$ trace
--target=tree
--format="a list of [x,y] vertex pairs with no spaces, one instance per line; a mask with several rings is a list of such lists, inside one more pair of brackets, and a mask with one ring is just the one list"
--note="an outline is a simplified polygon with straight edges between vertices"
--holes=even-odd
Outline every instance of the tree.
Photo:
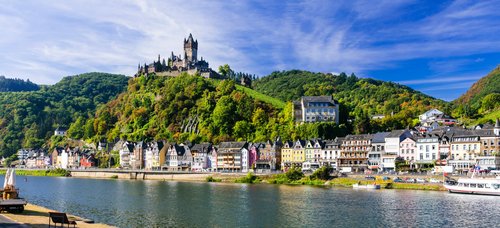
[[228,76],[230,76],[234,74],[233,71],[228,64],[224,64],[224,65],[219,66],[218,71],[224,78],[228,78]]
[[215,129],[219,129],[219,133],[222,134],[230,135],[234,121],[235,104],[229,96],[222,96],[218,101],[214,110],[212,117],[212,121],[214,125],[213,125]]
[[500,107],[500,94],[498,93],[491,93],[484,97],[482,100],[481,108],[483,112],[486,112]]
[[241,141],[248,140],[251,133],[251,126],[247,121],[243,120],[235,123],[233,130],[233,134],[236,139],[236,140]]
[[69,138],[78,139],[79,139],[83,138],[84,134],[84,130],[85,120],[82,118],[84,117],[78,117],[76,121],[70,125],[69,130],[68,128],[67,134]]

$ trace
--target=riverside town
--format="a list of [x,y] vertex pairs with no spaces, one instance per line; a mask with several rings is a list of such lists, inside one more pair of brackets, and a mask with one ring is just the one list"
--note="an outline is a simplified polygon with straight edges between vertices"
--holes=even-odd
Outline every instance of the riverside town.
[[[479,167],[479,173],[487,173],[493,170],[500,170],[500,123],[497,118],[495,125],[486,124],[474,126],[473,128],[454,127],[456,120],[436,109],[432,109],[419,116],[420,124],[417,128],[396,130],[371,134],[349,135],[330,140],[316,139],[299,139],[295,141],[283,141],[279,138],[262,142],[230,141],[215,144],[204,142],[195,144],[188,142],[178,144],[160,140],[147,142],[141,141],[136,142],[120,140],[113,143],[100,142],[96,145],[85,144],[81,147],[58,147],[48,152],[41,149],[24,148],[18,151],[15,167],[28,168],[43,168],[83,169],[98,167],[101,160],[95,154],[111,157],[107,163],[99,167],[115,167],[121,169],[133,169],[197,172],[241,172],[272,173],[287,170],[291,167],[301,167],[304,172],[312,171],[327,165],[340,172],[384,173],[405,172],[410,171],[443,173],[442,165],[452,167],[454,173],[467,174],[475,167]],[[294,110],[303,110],[307,119],[314,121],[334,120],[336,116],[335,101],[328,97],[303,97]],[[66,129],[57,128],[53,135],[65,136]],[[298,116],[296,120],[301,121],[304,116]],[[115,151],[114,158],[111,151]]]

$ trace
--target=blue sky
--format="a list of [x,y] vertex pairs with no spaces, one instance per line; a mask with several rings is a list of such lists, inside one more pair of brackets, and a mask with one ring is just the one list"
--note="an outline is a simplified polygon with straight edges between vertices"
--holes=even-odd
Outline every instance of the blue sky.
[[180,55],[182,49],[182,41],[190,32],[199,42],[199,56],[203,56],[214,69],[227,62],[235,70],[261,75],[266,75],[277,70],[301,69],[320,72],[339,72],[354,73],[359,76],[392,81],[407,85],[432,96],[446,100],[453,100],[463,93],[478,79],[485,75],[500,63],[500,14],[496,12],[500,7],[500,1],[401,1],[397,0],[365,1],[200,1],[181,0],[177,1],[79,1],[49,0],[43,1],[25,0],[21,1],[3,0],[0,4],[0,75],[26,79],[42,84],[53,84],[65,76],[94,71],[134,75],[138,63],[151,62],[160,54],[166,57],[172,51]]

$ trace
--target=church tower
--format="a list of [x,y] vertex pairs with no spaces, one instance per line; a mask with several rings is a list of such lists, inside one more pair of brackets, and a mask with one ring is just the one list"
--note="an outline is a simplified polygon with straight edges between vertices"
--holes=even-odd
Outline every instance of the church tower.
[[496,136],[500,136],[500,121],[497,117],[496,122],[494,129],[494,133]]
[[187,40],[185,38],[184,42],[185,58],[186,63],[197,62],[197,56],[198,42],[193,39],[192,34],[190,34]]

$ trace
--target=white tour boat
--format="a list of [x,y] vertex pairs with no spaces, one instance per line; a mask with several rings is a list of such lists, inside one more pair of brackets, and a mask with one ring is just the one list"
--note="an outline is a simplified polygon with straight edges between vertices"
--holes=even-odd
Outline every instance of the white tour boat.
[[445,184],[444,187],[448,189],[449,192],[454,193],[480,194],[483,195],[495,195],[500,196],[500,179],[497,177],[496,179],[492,178],[459,178],[455,185]]

